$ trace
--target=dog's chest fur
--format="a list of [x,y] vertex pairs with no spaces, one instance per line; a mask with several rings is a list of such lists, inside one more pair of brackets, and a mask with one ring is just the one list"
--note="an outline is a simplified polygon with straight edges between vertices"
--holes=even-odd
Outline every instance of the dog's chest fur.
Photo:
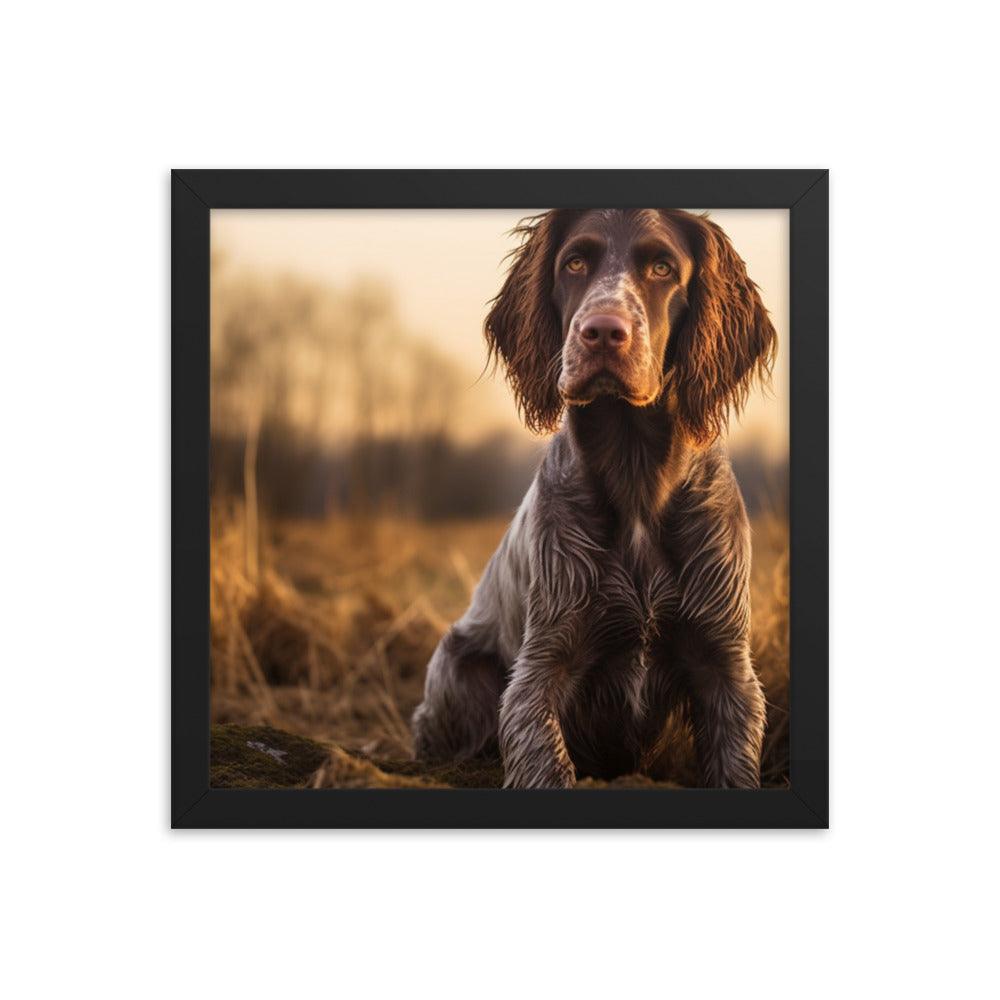
[[577,680],[571,700],[565,706],[561,719],[573,758],[582,773],[602,775],[605,763],[614,762],[608,773],[634,769],[644,751],[651,707],[648,695],[652,671],[666,668],[664,658],[665,642],[678,606],[676,574],[657,534],[645,526],[627,525],[618,530],[603,550],[597,589],[593,596],[588,626],[581,636],[574,668]]
[[637,714],[642,711],[642,689],[651,659],[662,642],[678,607],[677,575],[659,537],[655,524],[637,522],[621,528],[602,562],[600,581],[594,600],[593,619],[582,644],[583,658],[592,683],[618,692]]

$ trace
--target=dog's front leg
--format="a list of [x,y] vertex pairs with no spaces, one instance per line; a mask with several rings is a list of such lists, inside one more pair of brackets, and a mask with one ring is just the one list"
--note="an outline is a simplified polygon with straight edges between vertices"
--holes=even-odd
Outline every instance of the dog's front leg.
[[705,784],[710,787],[754,789],[760,787],[760,762],[765,722],[765,702],[761,686],[752,665],[746,636],[735,635],[727,639],[708,639],[696,627],[678,628],[677,663],[687,677],[696,751]]
[[560,724],[560,713],[572,691],[571,657],[573,644],[577,631],[575,619],[571,615],[559,621],[529,621],[524,642],[512,667],[510,680],[501,699],[499,718],[499,736],[505,776],[504,786],[508,788],[569,788],[575,784],[575,770],[567,749]]

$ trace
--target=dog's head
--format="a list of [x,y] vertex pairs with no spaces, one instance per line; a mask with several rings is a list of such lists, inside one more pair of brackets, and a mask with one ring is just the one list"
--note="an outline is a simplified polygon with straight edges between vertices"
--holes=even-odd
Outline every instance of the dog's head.
[[755,286],[722,229],[705,218],[674,209],[611,210],[554,210],[526,222],[516,230],[522,237],[505,282],[486,319],[486,336],[493,356],[502,359],[526,423],[536,432],[555,429],[565,405],[584,406],[603,394],[616,396],[635,406],[647,406],[665,398],[687,433],[696,441],[709,441],[724,430],[731,407],[740,411],[755,375],[768,378],[775,350],[775,332]]

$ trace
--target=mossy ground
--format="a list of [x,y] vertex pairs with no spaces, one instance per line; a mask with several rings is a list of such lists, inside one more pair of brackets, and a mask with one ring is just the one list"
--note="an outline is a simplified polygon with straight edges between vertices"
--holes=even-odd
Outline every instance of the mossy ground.
[[[499,759],[485,758],[459,762],[432,764],[410,760],[372,759],[357,751],[350,751],[265,726],[217,725],[211,727],[211,786],[215,788],[462,788],[495,789],[503,786],[503,769]],[[579,782],[579,788],[618,787],[669,787],[668,783],[654,781],[641,775],[629,775],[607,782],[586,778]]]
[[498,788],[502,786],[503,774],[500,761],[488,759],[446,764],[425,764],[411,760],[371,759],[364,754],[299,736],[270,727],[216,724],[211,727],[210,785],[215,788],[270,788],[435,787]]
[[210,750],[210,785],[215,788],[272,788],[305,787],[315,772],[328,756],[330,749],[315,741],[266,726],[212,725],[211,729]]

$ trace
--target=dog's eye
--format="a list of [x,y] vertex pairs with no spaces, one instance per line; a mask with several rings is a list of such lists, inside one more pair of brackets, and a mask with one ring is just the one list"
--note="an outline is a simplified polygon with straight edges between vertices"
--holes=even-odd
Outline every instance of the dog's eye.
[[653,263],[651,270],[654,276],[662,278],[670,276],[673,272],[672,265],[666,261],[661,260]]
[[585,270],[586,264],[583,258],[578,255],[576,255],[569,258],[565,264],[565,268],[572,273],[581,273]]

